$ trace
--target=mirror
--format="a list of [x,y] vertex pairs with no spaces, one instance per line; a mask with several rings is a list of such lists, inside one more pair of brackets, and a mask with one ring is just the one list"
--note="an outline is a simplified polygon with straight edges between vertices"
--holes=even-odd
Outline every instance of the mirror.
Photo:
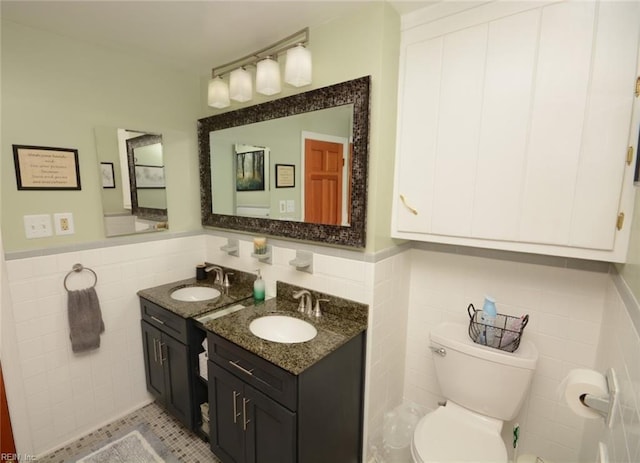
[[[341,106],[219,130],[210,133],[212,198],[212,213],[349,226],[350,204],[348,200],[350,177],[350,150],[353,104]],[[244,183],[255,174],[262,181],[250,188]],[[260,170],[255,172],[247,165],[247,161],[258,162]],[[247,140],[262,146],[246,144]],[[241,140],[246,143],[234,143]]]
[[[202,224],[208,226],[355,247],[365,247],[366,194],[369,126],[369,95],[370,77],[365,77],[198,120],[198,134],[200,157]],[[255,176],[263,179],[253,190],[244,189],[243,178]],[[251,153],[251,168],[247,167],[243,153]],[[317,202],[318,197],[325,198],[325,202]],[[254,165],[264,169],[253,170]]]
[[162,136],[158,134],[112,127],[98,127],[94,128],[97,154],[102,182],[101,194],[106,237],[160,231],[168,228],[167,217],[166,187],[164,180],[164,164],[162,146]]

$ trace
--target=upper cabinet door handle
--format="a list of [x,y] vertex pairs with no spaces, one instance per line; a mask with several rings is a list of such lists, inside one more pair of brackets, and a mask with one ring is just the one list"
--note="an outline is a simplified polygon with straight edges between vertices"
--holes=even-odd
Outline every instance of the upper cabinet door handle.
[[404,195],[402,194],[400,194],[400,198],[403,204],[412,214],[417,215],[418,215],[418,211],[407,203],[407,201]]

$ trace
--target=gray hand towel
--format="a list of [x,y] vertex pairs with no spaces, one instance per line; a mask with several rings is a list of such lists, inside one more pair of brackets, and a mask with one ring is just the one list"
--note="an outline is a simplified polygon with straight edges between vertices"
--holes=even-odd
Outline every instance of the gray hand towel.
[[68,291],[68,316],[70,331],[70,338],[72,345],[72,349],[74,353],[83,352],[99,348],[100,344],[100,335],[105,329],[101,314],[100,304],[94,288],[90,288],[80,290]]

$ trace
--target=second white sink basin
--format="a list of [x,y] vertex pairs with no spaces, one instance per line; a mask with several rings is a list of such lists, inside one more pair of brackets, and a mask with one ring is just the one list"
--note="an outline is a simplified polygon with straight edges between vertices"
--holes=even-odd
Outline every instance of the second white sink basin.
[[189,286],[191,287],[186,287],[173,291],[170,295],[171,298],[175,300],[189,302],[195,302],[209,300],[218,297],[221,293],[216,288],[201,286]]
[[249,330],[256,336],[269,341],[284,343],[297,343],[309,341],[317,336],[317,329],[311,324],[303,320],[292,317],[280,315],[271,315],[258,318],[252,321],[249,326]]

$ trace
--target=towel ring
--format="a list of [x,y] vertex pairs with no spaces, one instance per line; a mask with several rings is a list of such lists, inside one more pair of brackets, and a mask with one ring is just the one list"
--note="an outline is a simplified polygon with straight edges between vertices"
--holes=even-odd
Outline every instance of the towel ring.
[[67,286],[67,278],[74,273],[78,273],[84,270],[86,270],[92,273],[94,277],[95,280],[91,288],[93,288],[96,286],[98,278],[97,275],[94,270],[91,269],[87,267],[85,267],[81,264],[78,263],[73,265],[72,270],[68,272],[64,279],[64,286],[65,290],[70,291],[68,287]]

